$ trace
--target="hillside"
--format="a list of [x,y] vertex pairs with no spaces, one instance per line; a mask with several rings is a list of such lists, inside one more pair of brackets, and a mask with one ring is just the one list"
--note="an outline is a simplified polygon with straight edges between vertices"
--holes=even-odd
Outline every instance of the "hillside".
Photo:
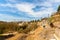
[[[0,34],[8,33],[12,33],[12,34],[16,32],[18,33],[16,34],[14,34],[14,36],[10,38],[6,39],[7,40],[11,40],[9,39],[14,40],[12,39],[17,40],[57,40],[55,39],[60,40],[60,12],[57,12],[55,13],[52,15],[50,15],[52,16],[48,18],[44,18],[40,20],[36,20],[28,22],[5,22],[1,21],[0,24]],[[18,37],[17,35],[18,35],[19,35]],[[17,37],[16,39],[16,35]],[[3,29],[4,29],[4,30],[3,31]],[[21,37],[21,35],[22,35],[22,36]]]
[[[27,40],[60,40],[60,12],[56,12],[56,13],[46,20],[44,19],[39,23],[42,24],[43,22],[43,25],[41,25],[37,28],[35,29],[37,30],[35,30],[33,35],[29,35],[27,38]],[[53,28],[52,26],[53,24]],[[41,30],[41,28],[42,28],[42,29]]]

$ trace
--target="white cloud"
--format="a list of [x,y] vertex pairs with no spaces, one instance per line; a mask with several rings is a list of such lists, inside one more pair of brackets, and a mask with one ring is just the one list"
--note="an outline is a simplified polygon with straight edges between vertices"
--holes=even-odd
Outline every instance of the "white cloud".
[[[51,3],[46,2],[45,1],[43,5],[43,3],[39,6],[45,6],[42,8],[46,7],[48,7],[47,8],[38,12],[33,11],[32,8],[33,8],[38,5],[32,4],[25,3],[17,4],[16,3],[16,8],[20,11],[26,12],[34,17],[41,17],[41,15],[46,14],[50,14],[51,16],[52,12],[56,11],[53,9],[55,8],[53,8]],[[46,6],[46,5],[47,5],[48,6]]]
[[60,2],[60,0],[47,0],[53,3],[55,3]]
[[23,21],[24,20],[25,21],[29,20],[29,18],[21,17],[17,17],[5,14],[0,14],[0,21],[18,21],[22,20]]
[[[18,10],[24,12],[25,12],[31,16],[35,17],[39,17],[44,14],[51,14],[51,12],[55,11],[53,7],[52,8],[53,4],[51,2],[45,1],[45,2],[40,3],[42,4],[36,4],[24,3],[23,2],[19,4],[9,4],[11,3],[5,4],[0,4],[0,6],[2,6],[6,7],[6,6],[10,7],[14,7]],[[33,8],[38,5],[39,6],[45,6],[43,8],[45,9],[38,12],[33,11],[32,8]],[[15,12],[15,10],[12,10],[12,12]],[[13,1],[12,0],[9,0],[9,1]],[[17,0],[13,0],[14,1],[15,1]],[[45,8],[46,7],[48,8]],[[10,11],[10,10],[9,9],[9,11]]]
[[16,0],[4,0],[8,3],[16,3],[18,1]]
[[60,2],[60,0],[55,0],[55,2]]
[[33,6],[34,5],[28,4],[16,4],[16,8],[19,10],[26,12],[30,12]]
[[[6,4],[0,4],[0,8],[3,7],[5,7],[9,9],[4,10],[6,9],[1,9],[0,11],[6,11],[7,13],[7,11],[15,13],[16,12],[18,11],[13,9],[14,7],[15,9],[15,5],[8,3]],[[12,8],[11,9],[11,11],[9,8],[8,7]]]
[[38,17],[42,17],[46,15],[44,15],[45,13],[48,17],[48,14],[51,15],[53,11],[54,12],[56,11],[52,8],[48,8],[46,9],[38,12],[34,12],[32,13],[36,15],[33,16]]
[[[50,3],[54,1],[48,2],[50,1],[45,1],[47,2],[44,2],[40,4],[36,4],[24,3],[23,2],[19,4],[9,4],[11,3],[5,4],[0,4],[0,6],[5,6],[14,7],[18,10],[24,12],[25,12],[31,16],[34,17],[41,17],[42,15],[46,16],[43,14],[48,14],[46,15],[50,14],[51,16],[52,12],[56,11],[53,7],[53,5],[54,4]],[[36,7],[37,5],[40,6],[45,6],[43,8],[45,9],[38,12],[33,11],[32,8]],[[16,17],[11,17],[14,18]],[[23,17],[22,19],[24,19]],[[10,1],[11,1],[12,0],[10,0]],[[57,1],[58,0],[56,0],[56,1]],[[48,8],[45,8],[46,7]]]
[[16,8],[20,11],[26,12],[31,15],[35,15],[32,13],[34,11],[31,9],[35,7],[35,5],[27,3],[22,3],[20,4],[16,4]]
[[38,5],[48,7],[52,7],[52,3],[51,3],[47,1],[45,2],[44,2]]
[[0,6],[5,6],[3,7],[9,6],[10,7],[14,7],[14,5],[9,3],[5,4],[0,4]]

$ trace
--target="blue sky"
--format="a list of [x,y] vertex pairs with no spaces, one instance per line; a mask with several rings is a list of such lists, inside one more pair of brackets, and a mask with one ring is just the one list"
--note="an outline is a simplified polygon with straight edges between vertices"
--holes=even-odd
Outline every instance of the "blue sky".
[[35,20],[42,18],[40,17],[44,18],[42,17],[48,17],[48,15],[50,15],[54,13],[55,11],[56,13],[57,8],[60,4],[60,0],[0,0],[0,21],[19,21],[23,20],[22,21],[30,20],[34,20],[37,19]]

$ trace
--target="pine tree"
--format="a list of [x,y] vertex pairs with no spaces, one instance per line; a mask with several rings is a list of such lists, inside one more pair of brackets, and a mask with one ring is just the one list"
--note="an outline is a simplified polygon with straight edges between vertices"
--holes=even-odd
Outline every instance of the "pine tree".
[[60,6],[59,4],[57,11],[59,12],[60,10]]

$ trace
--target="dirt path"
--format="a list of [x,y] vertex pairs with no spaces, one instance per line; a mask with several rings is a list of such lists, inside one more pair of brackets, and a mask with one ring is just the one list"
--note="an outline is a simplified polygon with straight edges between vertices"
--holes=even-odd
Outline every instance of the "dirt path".
[[20,38],[24,35],[21,33],[17,33],[16,35],[10,38],[6,39],[7,40],[18,40],[18,38]]

